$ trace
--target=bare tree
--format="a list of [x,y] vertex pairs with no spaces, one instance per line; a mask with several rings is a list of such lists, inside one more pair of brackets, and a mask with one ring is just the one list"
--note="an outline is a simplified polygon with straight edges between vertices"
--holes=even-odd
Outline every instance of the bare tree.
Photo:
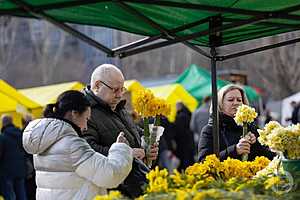
[[52,25],[46,22],[40,21],[34,21],[29,23],[29,27],[31,39],[33,44],[34,53],[35,57],[36,65],[39,69],[41,73],[42,81],[43,84],[48,84],[54,79],[57,74],[58,70],[57,65],[59,61],[63,58],[63,52],[65,44],[66,35],[62,32]]
[[4,17],[0,17],[0,72],[1,78],[4,78],[8,76],[8,70],[10,65],[16,60],[17,56],[15,51],[16,49],[16,44],[15,46],[17,30],[19,21],[16,19],[11,17],[3,16]]
[[[291,45],[271,50],[259,55],[260,54],[255,54],[250,57],[250,55],[247,63],[252,63],[251,69],[252,71],[252,78],[256,81],[258,81],[265,85],[265,88],[268,93],[276,99],[281,99],[299,91],[300,87],[300,48],[299,44],[291,44]],[[295,32],[285,34],[279,37],[277,36],[267,38],[259,41],[263,44],[274,43],[293,38],[300,33]]]

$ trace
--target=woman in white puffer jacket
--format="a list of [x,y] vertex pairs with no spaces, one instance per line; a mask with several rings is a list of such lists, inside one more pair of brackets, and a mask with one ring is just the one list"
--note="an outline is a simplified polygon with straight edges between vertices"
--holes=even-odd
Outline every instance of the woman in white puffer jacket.
[[116,142],[111,147],[107,157],[94,151],[85,140],[79,137],[81,131],[87,127],[87,120],[89,119],[91,110],[88,102],[81,92],[71,90],[63,93],[59,96],[56,104],[51,104],[47,105],[44,115],[46,118],[34,120],[25,129],[23,135],[23,144],[24,148],[28,153],[33,154],[36,173],[37,192],[36,196],[37,200],[77,200],[92,199],[98,194],[106,194],[106,188],[114,188],[122,182],[130,172],[132,165],[132,149],[127,145],[127,141],[121,132]]

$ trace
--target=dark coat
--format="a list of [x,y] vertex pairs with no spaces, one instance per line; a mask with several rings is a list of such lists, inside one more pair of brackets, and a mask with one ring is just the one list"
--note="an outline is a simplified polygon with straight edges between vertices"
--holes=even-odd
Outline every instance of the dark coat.
[[[241,155],[237,155],[236,147],[242,135],[242,127],[237,125],[232,117],[230,117],[224,114],[220,113],[219,118],[219,123],[220,121],[219,127],[220,127],[219,131],[220,153],[220,159],[223,160],[227,159],[229,157],[241,160]],[[210,119],[208,124],[203,128],[200,136],[198,149],[199,151],[199,161],[201,161],[208,155],[213,154],[213,145],[212,124],[212,120]],[[248,160],[254,160],[256,156],[264,156],[271,159],[276,155],[270,151],[267,147],[263,146],[257,141],[251,145],[250,153],[248,156]],[[253,132],[257,138],[259,135],[257,131],[257,126],[253,123],[248,126],[248,131]]]
[[175,126],[174,130],[175,132],[174,137],[176,144],[176,148],[175,155],[180,159],[180,163],[179,170],[186,169],[186,168],[194,163],[194,157],[195,149],[193,132],[189,128],[191,116],[191,112],[185,107],[183,109],[177,112],[175,122]]
[[141,141],[139,132],[138,128],[134,123],[132,118],[128,112],[124,108],[126,101],[121,101],[116,107],[115,111],[112,111],[109,105],[99,98],[92,93],[89,86],[84,89],[84,93],[91,105],[91,117],[88,123],[88,130],[83,132],[82,137],[85,138],[94,150],[107,156],[109,148],[116,141],[117,137],[121,131],[125,133],[125,136],[129,143],[130,147],[135,148],[140,148]]
[[0,146],[1,144],[0,151],[0,176],[4,176],[8,178],[25,178],[27,174],[26,159],[26,154],[24,148],[23,150],[22,141],[22,134],[21,130],[17,128],[13,125],[8,125],[6,126],[1,129],[2,133],[0,136]]
[[300,122],[299,115],[300,117],[300,105],[298,105],[293,109],[291,119],[292,124],[296,124]]

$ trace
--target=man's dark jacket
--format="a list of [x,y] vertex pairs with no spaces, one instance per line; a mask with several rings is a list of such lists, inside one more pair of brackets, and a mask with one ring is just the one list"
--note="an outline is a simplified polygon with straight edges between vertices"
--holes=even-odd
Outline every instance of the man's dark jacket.
[[[242,127],[237,125],[232,117],[226,115],[220,112],[219,119],[219,123],[220,121],[219,128],[220,126],[219,133],[220,159],[225,161],[229,157],[241,160],[241,155],[238,155],[236,151],[236,147],[242,135]],[[202,130],[200,137],[198,149],[199,153],[199,161],[201,161],[208,155],[213,154],[213,146],[212,123],[212,119],[210,118],[208,123]],[[270,151],[266,147],[261,145],[258,141],[251,145],[250,153],[248,156],[248,160],[254,160],[256,156],[264,156],[271,159],[276,155]],[[257,131],[257,127],[253,123],[248,126],[248,131],[253,132],[258,139],[259,135]]]
[[27,171],[26,163],[26,159],[25,150],[23,149],[22,142],[22,134],[21,130],[17,128],[13,125],[8,125],[4,127],[3,127],[1,131],[0,138],[0,177],[4,176],[8,178],[25,178],[26,176],[26,169]]
[[95,151],[107,156],[109,148],[116,141],[117,137],[121,131],[125,133],[125,136],[129,143],[130,147],[135,148],[140,148],[140,137],[138,127],[134,123],[131,117],[128,112],[124,108],[126,101],[121,101],[116,107],[115,111],[112,111],[109,105],[99,98],[95,96],[89,86],[83,90],[86,97],[89,101],[91,105],[91,117],[88,123],[88,130],[83,132],[83,136]]

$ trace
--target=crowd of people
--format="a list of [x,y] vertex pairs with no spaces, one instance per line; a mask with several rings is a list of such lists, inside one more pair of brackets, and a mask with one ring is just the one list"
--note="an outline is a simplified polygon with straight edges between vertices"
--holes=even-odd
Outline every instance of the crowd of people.
[[[115,65],[104,64],[99,66],[92,72],[90,84],[82,91],[66,91],[58,97],[56,103],[46,105],[43,118],[32,120],[28,118],[24,120],[24,130],[18,129],[13,123],[12,117],[6,115],[2,117],[2,127],[0,137],[0,193],[6,200],[57,199],[92,199],[98,194],[105,194],[109,188],[116,188],[128,197],[136,197],[143,193],[141,185],[147,182],[145,175],[150,169],[145,163],[146,153],[141,144],[143,129],[135,122],[130,114],[125,108],[126,101],[122,98],[125,90],[123,74]],[[181,171],[196,162],[200,162],[208,155],[213,153],[213,143],[210,98],[205,98],[203,103],[193,114],[181,101],[176,104],[177,112],[175,122],[171,123],[165,116],[161,120],[161,125],[165,128],[164,133],[159,142],[152,145],[146,157],[155,163],[152,167],[157,165],[162,168],[166,168],[171,171],[176,168]],[[274,155],[270,150],[263,146],[257,141],[258,133],[255,123],[250,124],[248,137],[242,137],[242,127],[236,125],[233,119],[238,107],[242,104],[249,105],[245,92],[240,86],[231,84],[220,89],[218,93],[219,128],[220,148],[220,159],[223,160],[229,157],[240,159],[242,154],[249,154],[249,160],[253,160],[257,156],[262,155],[272,159]]]

